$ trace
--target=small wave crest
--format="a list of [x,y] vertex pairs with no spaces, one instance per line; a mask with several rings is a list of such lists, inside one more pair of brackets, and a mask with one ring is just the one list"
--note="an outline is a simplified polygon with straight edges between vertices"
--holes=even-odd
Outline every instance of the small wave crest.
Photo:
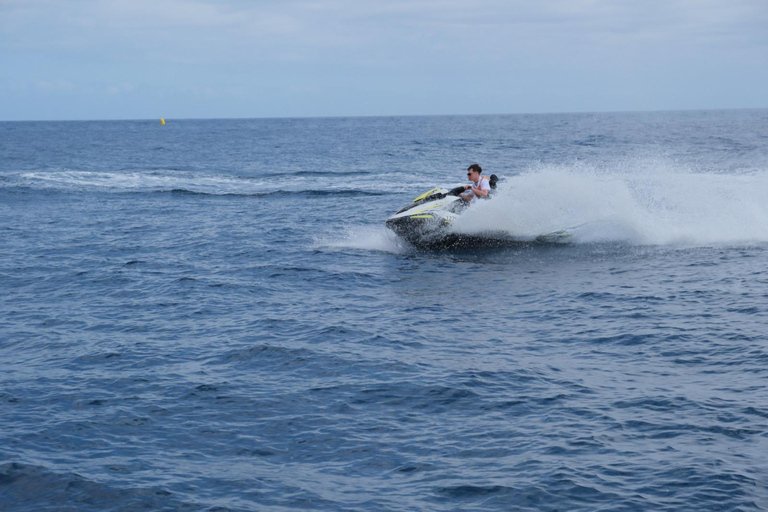
[[338,182],[336,176],[319,174],[309,181],[305,175],[284,176],[277,180],[268,181],[260,178],[220,175],[208,175],[176,170],[116,172],[57,170],[52,171],[26,172],[6,179],[2,186],[43,190],[58,190],[68,192],[163,193],[197,195],[238,196],[300,195],[307,196],[370,196],[387,195],[389,191],[373,188],[358,188]]
[[497,195],[492,201],[481,201],[470,208],[455,222],[454,231],[464,234],[476,234],[486,232],[502,232],[520,239],[533,239],[551,234],[565,234],[568,241],[578,243],[617,242],[650,245],[682,244],[687,245],[768,242],[768,173],[725,174],[703,173],[657,161],[632,161],[607,169],[584,165],[562,166],[539,166],[500,183]]
[[383,226],[358,225],[360,226],[349,226],[315,239],[315,244],[319,247],[341,250],[345,249],[386,252],[396,254],[402,254],[409,251],[410,247],[393,233]]
[[176,189],[168,191],[164,190],[155,191],[158,193],[169,193],[183,195],[200,195],[204,196],[209,195],[224,196],[247,197],[282,196],[331,196],[342,197],[375,196],[386,195],[386,192],[381,192],[351,189],[341,189],[333,190],[325,189],[285,190],[278,190],[250,193],[212,193],[200,192],[183,189]]
[[180,192],[204,194],[255,193],[262,191],[267,184],[264,180],[256,180],[238,177],[202,175],[190,172],[173,170],[112,172],[108,171],[83,171],[62,169],[57,170],[21,173],[16,180],[16,185],[36,189],[72,191],[127,192]]
[[[96,503],[120,503],[126,509],[175,509],[188,508],[189,504],[178,501],[171,492],[159,487],[151,488],[122,488],[110,483],[101,483],[71,472],[59,472],[40,466],[15,462],[0,464],[0,486],[2,486],[3,505],[15,510],[59,510],[72,509],[71,504]],[[127,473],[142,469],[142,463],[133,463],[126,465],[115,463],[108,467],[114,473]]]
[[299,171],[284,173],[283,176],[315,177],[332,177],[336,178],[340,177],[359,176],[364,176],[372,174],[372,173],[368,171],[352,170],[350,171]]

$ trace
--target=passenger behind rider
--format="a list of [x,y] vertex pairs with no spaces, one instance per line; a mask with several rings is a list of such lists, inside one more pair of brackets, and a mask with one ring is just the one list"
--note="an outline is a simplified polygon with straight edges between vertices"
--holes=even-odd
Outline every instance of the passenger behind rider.
[[481,176],[482,168],[477,164],[471,164],[467,170],[467,175],[472,184],[465,185],[465,190],[469,191],[459,195],[463,200],[469,202],[475,197],[487,198],[491,190],[489,179]]

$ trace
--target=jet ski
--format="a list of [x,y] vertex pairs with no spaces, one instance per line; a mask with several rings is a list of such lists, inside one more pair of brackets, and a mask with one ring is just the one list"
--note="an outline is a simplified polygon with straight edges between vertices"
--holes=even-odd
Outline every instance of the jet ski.
[[[435,188],[423,193],[386,220],[385,225],[398,236],[412,245],[421,248],[461,247],[489,241],[486,237],[469,236],[451,232],[451,225],[469,205],[459,195],[465,191],[464,185],[451,189]],[[493,193],[495,189],[498,179],[495,174],[490,176],[489,182]]]

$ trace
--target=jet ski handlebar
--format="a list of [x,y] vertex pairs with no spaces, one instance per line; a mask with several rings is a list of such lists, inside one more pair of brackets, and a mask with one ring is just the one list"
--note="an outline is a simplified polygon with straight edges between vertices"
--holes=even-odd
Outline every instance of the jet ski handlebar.
[[465,187],[462,185],[463,186],[454,187],[456,188],[452,189],[445,194],[445,196],[451,195],[455,196],[459,195],[465,191]]

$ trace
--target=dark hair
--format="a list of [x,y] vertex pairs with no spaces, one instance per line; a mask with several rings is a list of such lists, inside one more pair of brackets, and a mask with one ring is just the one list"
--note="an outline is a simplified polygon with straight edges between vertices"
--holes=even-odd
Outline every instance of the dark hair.
[[480,165],[475,163],[475,164],[470,165],[467,170],[469,171],[476,172],[480,174],[482,174],[482,169]]

